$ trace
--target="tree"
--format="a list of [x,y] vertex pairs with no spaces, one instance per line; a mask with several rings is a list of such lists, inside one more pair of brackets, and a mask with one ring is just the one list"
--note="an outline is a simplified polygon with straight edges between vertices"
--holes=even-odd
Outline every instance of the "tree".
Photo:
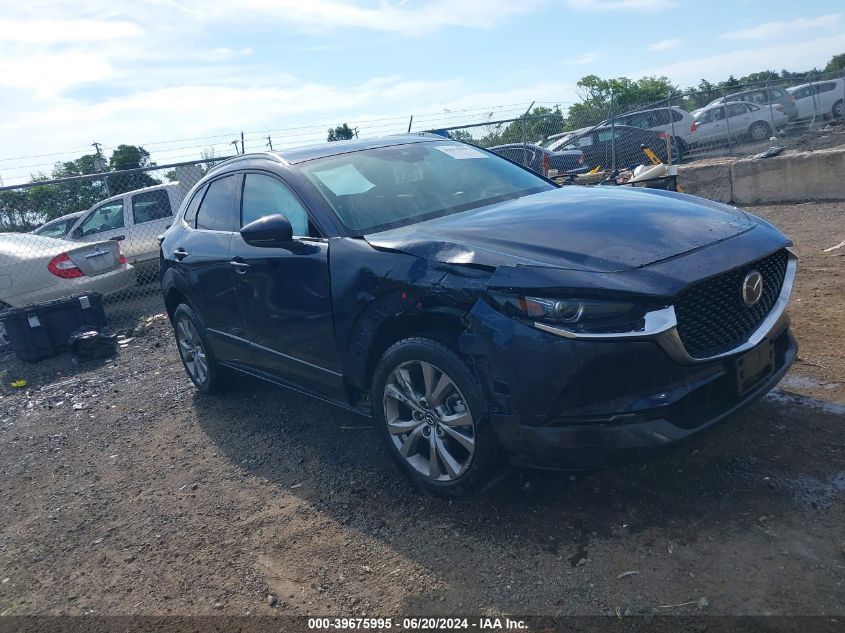
[[328,134],[327,141],[331,142],[343,140],[350,140],[357,134],[349,127],[347,122],[332,129],[328,129]]
[[[120,144],[114,151],[109,161],[109,171],[120,171],[155,166],[150,160],[150,153],[142,147],[138,146]],[[146,172],[133,173],[110,176],[108,182],[110,193],[114,195],[161,183]]]
[[567,126],[572,129],[594,125],[613,116],[651,105],[667,104],[667,99],[677,94],[673,84],[667,77],[644,77],[635,81],[625,77],[602,79],[595,75],[587,75],[577,82],[578,92],[581,102],[571,106],[568,113]]
[[837,55],[833,56],[824,69],[824,73],[837,72],[845,69],[845,52]]
[[[495,125],[492,130],[479,140],[478,144],[484,147],[489,147],[511,143],[535,143],[552,134],[562,131],[564,126],[564,118],[558,106],[551,108],[538,106],[510,123]],[[450,132],[450,137],[454,138],[454,132]]]

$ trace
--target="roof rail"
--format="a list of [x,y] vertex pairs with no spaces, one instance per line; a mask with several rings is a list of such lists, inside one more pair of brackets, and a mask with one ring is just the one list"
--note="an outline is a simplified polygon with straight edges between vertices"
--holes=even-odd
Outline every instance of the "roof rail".
[[210,174],[218,170],[222,167],[242,160],[246,160],[256,158],[269,158],[279,163],[287,165],[287,161],[282,156],[276,152],[264,151],[256,151],[235,156],[214,165],[208,170],[207,174]]

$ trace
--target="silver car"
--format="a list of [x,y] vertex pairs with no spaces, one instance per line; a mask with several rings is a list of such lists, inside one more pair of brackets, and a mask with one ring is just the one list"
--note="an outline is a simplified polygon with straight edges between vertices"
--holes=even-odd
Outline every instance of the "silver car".
[[30,234],[14,233],[0,234],[0,309],[7,307],[20,307],[85,291],[98,291],[107,296],[133,286],[135,282],[135,271],[125,260],[116,241],[104,241],[89,243],[74,243],[58,239]]
[[712,105],[693,112],[696,130],[694,144],[701,145],[727,141],[731,139],[746,138],[756,142],[770,138],[774,131],[788,122],[788,117],[780,105],[759,105],[743,102],[728,102],[730,103]]

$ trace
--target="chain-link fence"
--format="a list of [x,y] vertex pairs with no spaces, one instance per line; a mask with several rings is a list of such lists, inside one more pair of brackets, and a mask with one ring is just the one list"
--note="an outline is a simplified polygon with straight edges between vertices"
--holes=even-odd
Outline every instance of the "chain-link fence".
[[[169,227],[184,197],[215,162],[223,158],[33,182],[22,186],[0,188],[0,313],[20,312],[20,308],[36,310],[32,307],[86,293],[101,293],[108,326],[119,333],[133,331],[142,319],[162,311],[162,301],[158,287],[159,251],[157,237]],[[9,342],[11,330],[3,326],[0,330],[0,346]]]
[[[670,89],[661,100],[603,95],[586,98],[576,104],[529,107],[504,106],[420,116],[405,123],[392,119],[374,123],[375,128],[353,125],[348,131],[365,136],[425,130],[484,147],[548,176],[589,183],[598,179],[628,182],[653,163],[674,164],[717,157],[754,155],[774,147],[785,149],[819,149],[845,144],[843,109],[845,101],[845,69],[834,73],[766,77],[753,83],[728,82],[717,87],[704,82],[695,89]],[[108,324],[115,330],[132,330],[140,320],[163,309],[157,281],[159,262],[157,237],[168,227],[184,196],[219,158],[211,151],[200,160],[54,179],[36,178],[34,182],[0,188],[0,312],[86,292],[102,292]],[[230,144],[239,152],[263,148],[264,137],[256,132],[245,149],[244,138]],[[304,142],[289,130],[279,143],[281,149]],[[90,156],[91,170],[106,168],[95,163],[99,154]],[[300,134],[315,135],[320,129],[315,125]],[[6,340],[0,327],[0,347]]]
[[719,87],[706,86],[702,89],[672,90],[662,100],[637,102],[628,99],[623,108],[615,103],[612,94],[606,102],[581,104],[566,111],[556,108],[539,116],[529,113],[515,118],[429,130],[448,137],[486,147],[544,174],[559,175],[626,170],[658,160],[666,164],[729,156],[737,157],[755,155],[774,147],[784,149],[821,149],[845,144],[843,125],[843,104],[845,100],[845,70],[832,73],[815,73],[787,78],[776,77],[753,83],[735,83]]

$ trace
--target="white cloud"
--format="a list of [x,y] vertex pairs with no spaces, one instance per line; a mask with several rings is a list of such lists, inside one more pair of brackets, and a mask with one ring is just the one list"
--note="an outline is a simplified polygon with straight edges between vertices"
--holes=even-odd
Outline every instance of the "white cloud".
[[681,42],[681,39],[666,39],[654,43],[647,46],[647,50],[655,52],[665,51],[673,49],[678,47]]
[[567,4],[573,9],[577,10],[618,11],[658,11],[673,8],[678,4],[677,0],[567,0]]
[[576,64],[583,65],[589,64],[594,62],[600,59],[600,54],[595,51],[590,51],[579,56],[574,60]]
[[125,21],[74,19],[63,20],[55,19],[0,19],[0,41],[6,44],[13,42],[42,44],[47,43],[87,42],[138,37],[145,31],[136,23]]
[[320,31],[330,28],[353,28],[376,31],[399,33],[412,36],[424,34],[444,27],[476,28],[487,29],[499,24],[511,17],[529,12],[544,4],[548,0],[523,0],[518,3],[507,0],[430,0],[422,4],[405,1],[392,4],[383,0],[375,7],[355,0],[245,0],[236,3],[228,0],[189,0],[176,5],[199,20],[227,18],[234,20],[245,20],[264,17],[275,21],[295,24],[307,29]]
[[816,66],[845,49],[845,33],[830,36],[817,38],[804,42],[792,43],[779,41],[769,46],[760,46],[686,60],[679,60],[672,63],[631,72],[628,76],[668,76],[682,87],[697,84],[702,77],[712,81],[726,80],[728,75],[740,76],[766,68],[777,68],[808,69]]
[[837,31],[841,14],[830,14],[812,18],[800,17],[790,21],[779,21],[764,23],[751,28],[723,33],[719,37],[723,39],[744,40],[772,39],[781,36],[794,36],[800,32],[824,30],[830,32]]
[[20,56],[16,58],[0,58],[0,87],[29,90],[42,98],[61,93],[80,84],[102,81],[115,77],[118,73],[109,61],[95,54],[78,51],[70,51],[57,55],[46,55]]

